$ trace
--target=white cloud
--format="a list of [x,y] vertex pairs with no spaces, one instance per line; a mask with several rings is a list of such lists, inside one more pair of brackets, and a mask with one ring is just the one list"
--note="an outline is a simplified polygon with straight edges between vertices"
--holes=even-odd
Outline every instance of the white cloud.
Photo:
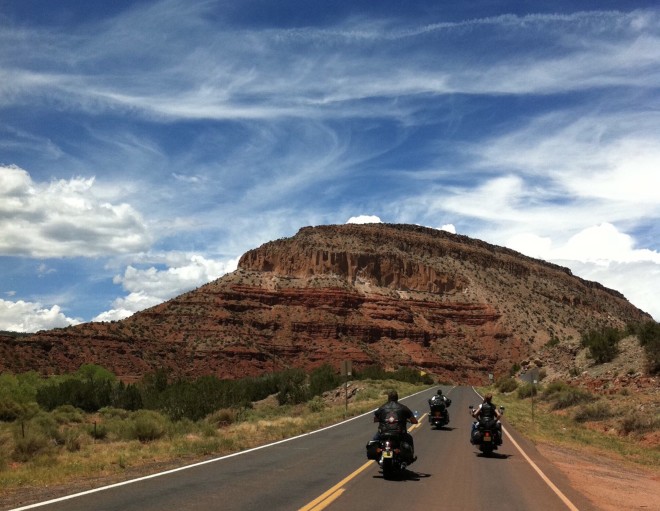
[[514,235],[504,245],[529,256],[549,261],[569,268],[576,275],[587,280],[595,281],[620,292],[637,307],[651,314],[656,320],[660,320],[660,304],[657,300],[657,289],[660,289],[660,252],[644,249],[636,249],[633,238],[621,232],[612,224],[605,223],[589,227],[572,236],[564,243],[555,247],[550,238],[527,233]]
[[452,224],[445,224],[440,227],[440,230],[456,234],[456,229],[454,225]]
[[40,330],[45,330],[79,324],[81,320],[68,317],[63,313],[58,305],[54,305],[49,309],[43,307],[41,303],[26,302],[21,300],[14,302],[0,299],[0,323],[2,330],[21,332],[36,332]]
[[378,223],[382,223],[380,217],[373,215],[360,215],[354,216],[349,218],[346,222],[346,224],[357,224]]
[[164,270],[159,270],[153,266],[143,270],[129,265],[126,269],[123,276],[119,275],[113,279],[115,284],[121,284],[125,290],[130,291],[127,296],[116,299],[113,303],[113,308],[96,316],[92,321],[105,321],[123,319],[141,310],[151,307],[218,278],[227,273],[234,271],[237,267],[238,259],[229,260],[224,262],[207,259],[199,255],[192,255],[180,253],[162,254],[159,259],[179,266],[171,266]]
[[657,299],[657,291],[660,287],[660,264],[648,261],[624,262],[611,262],[606,265],[576,261],[555,260],[555,263],[570,268],[574,274],[588,280],[598,282],[607,287],[621,292],[632,304],[651,315],[655,321],[660,322],[660,303]]
[[145,250],[151,242],[145,225],[139,213],[127,203],[113,204],[100,200],[94,190],[95,180],[79,178],[53,181],[47,184],[34,183],[26,171],[14,165],[0,167],[0,231],[4,234],[0,239],[0,254],[16,256],[21,255],[33,257],[92,257]]

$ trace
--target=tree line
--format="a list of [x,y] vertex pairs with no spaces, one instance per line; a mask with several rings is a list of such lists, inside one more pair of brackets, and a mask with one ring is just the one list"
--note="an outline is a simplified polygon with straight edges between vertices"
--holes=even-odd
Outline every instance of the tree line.
[[[51,411],[64,405],[69,405],[89,413],[94,413],[103,408],[110,407],[131,411],[142,410],[154,410],[164,413],[173,420],[187,419],[197,421],[220,409],[249,407],[254,402],[275,394],[280,405],[303,403],[340,385],[344,379],[329,365],[325,364],[308,372],[295,368],[254,377],[250,377],[234,380],[221,379],[212,375],[203,376],[189,380],[173,377],[166,369],[159,369],[144,376],[139,382],[126,384],[104,367],[93,364],[85,364],[74,373],[44,378],[33,372],[16,375],[8,373],[0,374],[0,421],[13,421],[34,414],[39,410]],[[378,366],[371,366],[353,375],[353,379],[393,379],[409,382],[432,383],[432,379],[411,368],[401,368],[396,371],[387,371]]]

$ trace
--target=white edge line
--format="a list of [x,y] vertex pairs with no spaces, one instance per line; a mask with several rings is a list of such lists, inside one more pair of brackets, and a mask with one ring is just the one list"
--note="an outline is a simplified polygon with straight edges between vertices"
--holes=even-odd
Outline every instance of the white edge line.
[[[579,511],[578,509],[544,473],[524,451],[507,430],[502,425],[502,429],[507,437],[518,450],[524,458],[538,474],[541,478],[550,488],[563,502],[571,511]],[[476,390],[473,386],[473,390],[479,397],[484,398]]]
[[[56,503],[114,488],[135,483],[181,471],[245,454],[315,434],[347,423],[373,413],[377,409],[375,408],[362,414],[329,426],[282,440],[248,449],[220,457],[192,464],[153,474],[85,491],[17,508],[10,509],[7,511],[20,511],[32,509]],[[421,393],[428,391],[430,389],[425,389],[414,394],[405,397],[400,400],[407,399]]]

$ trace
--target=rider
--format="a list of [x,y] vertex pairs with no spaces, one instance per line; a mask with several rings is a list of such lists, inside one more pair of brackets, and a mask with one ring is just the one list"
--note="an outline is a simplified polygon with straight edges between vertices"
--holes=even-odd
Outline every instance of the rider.
[[496,421],[497,440],[498,445],[502,445],[501,422],[500,423],[501,415],[497,408],[492,402],[492,394],[486,394],[482,403],[472,412],[472,416],[479,422],[482,422],[487,424],[493,421]]
[[388,392],[388,401],[375,411],[374,416],[374,422],[379,422],[379,430],[374,437],[376,441],[380,439],[380,435],[384,430],[387,425],[386,418],[393,413],[396,415],[398,427],[398,433],[401,434],[402,439],[410,445],[412,453],[413,461],[417,458],[414,455],[414,445],[412,436],[407,431],[407,421],[417,425],[418,421],[413,412],[406,406],[398,402],[398,394],[394,389]]
[[451,404],[451,400],[443,394],[442,390],[438,389],[436,394],[430,399],[428,401],[431,408],[435,405],[441,404],[445,405],[445,410],[447,421],[449,421],[449,414],[447,409]]

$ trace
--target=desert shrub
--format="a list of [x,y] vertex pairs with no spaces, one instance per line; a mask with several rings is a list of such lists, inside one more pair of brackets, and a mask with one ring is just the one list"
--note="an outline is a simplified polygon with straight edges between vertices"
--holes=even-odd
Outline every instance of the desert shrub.
[[514,363],[511,368],[509,372],[509,375],[513,377],[514,376],[521,370],[521,368],[520,364],[516,363]]
[[609,327],[598,330],[592,330],[582,335],[582,346],[588,348],[590,357],[598,364],[608,362],[615,358],[619,351],[618,344],[619,340],[623,337],[624,333],[616,329]]
[[552,347],[557,346],[560,342],[559,338],[555,335],[552,335],[548,342],[546,344],[547,347]]
[[129,411],[122,409],[111,407],[105,407],[99,410],[99,415],[105,419],[111,419],[115,418],[122,419],[127,419],[131,415]]
[[292,369],[283,373],[280,383],[278,385],[278,391],[277,398],[280,405],[289,404],[295,404],[302,403],[308,400],[309,396],[309,392],[306,383],[306,376],[303,370],[297,369]]
[[64,438],[60,426],[51,413],[39,412],[33,418],[26,422],[24,428],[22,424],[23,429],[35,430],[36,429],[42,432],[54,443],[61,445],[64,443]]
[[26,462],[38,455],[49,452],[54,446],[53,440],[48,431],[44,430],[40,423],[32,421],[26,422],[25,421],[16,422],[13,430],[14,446],[12,457],[15,461]]
[[64,433],[64,445],[66,449],[70,452],[76,452],[80,450],[83,444],[83,436],[82,431],[76,428],[68,428]]
[[17,420],[21,415],[22,410],[22,406],[17,402],[13,399],[9,397],[2,397],[0,400],[0,421],[7,422],[11,422]]
[[538,394],[538,390],[535,384],[527,383],[517,388],[517,397],[520,399],[525,399],[534,396]]
[[226,408],[215,411],[204,419],[205,422],[212,425],[217,428],[227,427],[236,421],[237,413],[235,409]]
[[360,370],[355,372],[354,376],[358,379],[362,379],[381,380],[387,379],[387,372],[379,365],[370,365],[372,366],[367,366]]
[[656,430],[660,427],[660,417],[657,415],[651,415],[638,410],[634,410],[626,414],[622,420],[619,428],[621,433],[626,435],[632,433],[644,433]]
[[499,380],[496,384],[497,389],[501,392],[506,393],[515,391],[518,387],[518,383],[516,379],[511,377],[506,377],[508,378],[503,378]]
[[358,379],[384,380],[391,379],[415,384],[419,383],[432,385],[434,381],[432,377],[426,373],[422,374],[419,370],[409,367],[401,367],[395,371],[386,371],[379,365],[372,365],[355,372],[355,378]]
[[553,403],[552,408],[556,410],[563,409],[582,403],[593,401],[596,398],[588,392],[568,385],[567,388],[553,395],[552,398]]
[[51,412],[51,414],[55,421],[60,424],[79,423],[83,422],[84,418],[83,412],[71,405],[61,405]]
[[322,411],[325,407],[326,406],[324,401],[323,401],[322,397],[317,395],[312,398],[312,399],[308,401],[307,405],[310,412],[318,412]]
[[629,326],[628,330],[638,336],[640,345],[644,347],[647,360],[648,371],[651,375],[660,373],[660,324],[653,321],[649,321],[644,323]]
[[103,423],[99,423],[95,422],[87,426],[88,433],[93,439],[98,440],[103,440],[107,437],[108,433],[108,427]]
[[320,395],[324,392],[335,388],[340,385],[342,379],[329,364],[325,364],[311,371],[309,378],[309,391],[311,396],[316,396]]
[[132,418],[132,426],[131,431],[133,438],[140,440],[142,442],[147,442],[159,439],[164,436],[167,430],[167,420],[160,413],[150,410],[141,410],[136,412]]
[[573,419],[577,422],[596,421],[604,420],[612,416],[612,410],[608,403],[603,401],[598,401],[596,402],[580,406],[573,415]]
[[553,395],[555,395],[566,390],[570,387],[567,383],[559,380],[548,383],[543,390],[542,397],[545,399],[551,399]]

